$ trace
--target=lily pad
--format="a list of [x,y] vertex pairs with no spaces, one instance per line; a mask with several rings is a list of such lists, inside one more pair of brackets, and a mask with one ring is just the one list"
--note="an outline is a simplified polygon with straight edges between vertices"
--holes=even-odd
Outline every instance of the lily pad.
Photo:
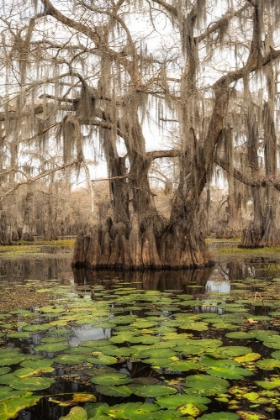
[[10,368],[8,367],[1,367],[0,370],[0,376],[3,375],[7,374],[10,370]]
[[237,411],[237,415],[238,414],[240,419],[245,420],[268,420],[268,417],[260,413],[258,413],[250,411]]
[[43,390],[49,388],[55,381],[55,380],[51,378],[41,377],[33,377],[29,378],[23,378],[25,379],[18,378],[12,381],[10,384],[11,387],[17,390],[30,391],[34,391]]
[[3,385],[8,385],[10,384],[12,380],[16,379],[16,375],[13,373],[7,373],[7,374],[0,376],[0,384]]
[[10,366],[19,364],[23,362],[26,358],[26,356],[25,355],[15,354],[12,353],[10,357],[6,356],[0,356],[0,366]]
[[87,412],[81,407],[77,406],[71,409],[69,414],[66,416],[60,417],[60,420],[87,420],[88,418]]
[[122,385],[131,382],[131,380],[126,374],[122,373],[103,373],[105,374],[94,376],[96,377],[91,378],[91,382],[95,384],[102,385]]
[[124,398],[129,397],[132,393],[132,391],[128,386],[124,385],[120,385],[116,386],[112,385],[97,385],[96,387],[96,391],[103,395],[114,397]]
[[176,394],[178,391],[174,388],[169,386],[161,385],[146,385],[134,384],[130,384],[129,387],[131,389],[132,393],[140,397],[149,398],[153,398],[160,397],[166,395]]
[[218,394],[224,393],[229,385],[228,381],[219,377],[215,377],[211,375],[201,374],[191,375],[186,378],[186,384],[187,392],[192,394],[196,394],[204,396],[212,396]]
[[26,395],[22,396],[16,396],[0,403],[0,416],[1,420],[7,420],[15,417],[20,411],[24,409],[35,405],[42,397],[37,395],[36,396],[31,394],[32,393],[27,393]]
[[95,352],[97,353],[94,353],[90,356],[85,356],[85,360],[90,363],[94,364],[103,365],[109,365],[117,363],[118,360],[114,357],[113,356],[105,355],[104,354],[100,352]]
[[270,380],[258,381],[255,382],[260,386],[265,389],[270,390],[277,388],[280,388],[280,378],[278,377],[272,377],[268,379]]
[[201,411],[205,411],[207,408],[207,406],[205,406],[211,402],[211,400],[203,396],[195,395],[179,394],[175,394],[177,395],[168,395],[157,398],[156,401],[159,406],[163,408],[170,409],[176,409],[181,406],[183,405],[190,404],[194,404],[198,407],[199,407]]
[[62,354],[53,359],[53,361],[60,364],[73,365],[79,364],[85,362],[85,357],[84,355],[68,354]]
[[49,353],[57,352],[65,350],[69,348],[69,345],[67,344],[62,343],[58,342],[59,343],[47,343],[36,346],[35,349],[37,351],[45,351]]
[[280,360],[272,359],[263,359],[265,360],[261,360],[256,363],[257,367],[258,367],[263,370],[273,370],[276,368],[280,368]]
[[3,401],[12,398],[21,397],[26,394],[24,391],[17,391],[13,389],[9,386],[1,386],[0,389],[0,401]]

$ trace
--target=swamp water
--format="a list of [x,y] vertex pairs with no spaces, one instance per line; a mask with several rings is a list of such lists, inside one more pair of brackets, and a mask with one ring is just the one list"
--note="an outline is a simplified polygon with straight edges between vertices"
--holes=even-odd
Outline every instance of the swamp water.
[[70,254],[57,257],[53,255],[41,259],[33,256],[10,260],[0,259],[1,308],[0,313],[0,420],[10,419],[25,420],[91,419],[166,420],[179,418],[204,420],[265,419],[280,419],[280,261],[257,258],[228,263],[222,261],[214,267],[201,270],[121,273],[101,271],[70,270]]

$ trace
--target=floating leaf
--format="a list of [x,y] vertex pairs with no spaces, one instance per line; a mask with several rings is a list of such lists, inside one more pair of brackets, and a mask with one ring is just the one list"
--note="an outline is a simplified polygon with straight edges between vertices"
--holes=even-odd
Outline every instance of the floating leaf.
[[249,411],[237,411],[238,416],[239,414],[240,419],[245,420],[267,420],[268,418],[268,417],[260,413],[253,412]]
[[21,397],[26,394],[25,393],[24,391],[17,391],[8,386],[1,386],[0,389],[0,401],[3,401],[7,399],[19,397]]
[[172,387],[163,385],[152,385],[130,384],[129,387],[131,389],[132,393],[138,396],[148,398],[153,398],[160,397],[164,395],[169,395],[177,393],[176,389]]
[[154,414],[150,417],[152,412],[153,413],[157,412],[160,409],[155,404],[149,403],[130,402],[125,404],[119,404],[111,407],[106,410],[106,412],[109,416],[109,418],[114,418],[134,420],[143,420],[151,418],[155,419]]
[[114,397],[118,397],[123,398],[129,397],[132,393],[132,391],[128,386],[124,385],[115,386],[113,385],[97,385],[96,388],[97,392],[98,392],[103,395]]
[[85,356],[83,355],[79,355],[63,354],[58,356],[54,359],[54,362],[61,364],[74,365],[82,363],[85,361]]
[[280,360],[280,350],[278,351],[272,352],[271,356],[276,359],[279,360]]
[[22,363],[26,358],[26,356],[24,355],[14,354],[12,353],[10,357],[6,356],[0,358],[0,366],[7,366],[16,365]]
[[10,368],[8,367],[1,367],[0,370],[0,376],[3,375],[7,374],[10,370]]
[[11,387],[17,390],[31,391],[35,391],[42,390],[49,388],[55,381],[51,378],[41,377],[30,377],[32,378],[28,378],[22,379],[18,378],[12,381],[10,384]]
[[16,396],[0,403],[0,416],[1,420],[7,420],[15,417],[20,411],[24,409],[32,406],[36,404],[42,397],[40,396],[35,396],[30,393],[25,394],[27,395],[21,396]]
[[37,360],[27,360],[22,363],[21,364],[22,367],[37,369],[38,368],[42,369],[45,368],[52,366],[54,363],[55,362],[51,359],[41,359],[41,358]]
[[201,411],[199,407],[191,403],[187,403],[189,404],[184,404],[178,407],[177,410],[181,415],[185,416],[189,415],[193,417],[196,417],[201,414]]
[[272,359],[265,359],[257,362],[256,366],[263,370],[273,370],[276,368],[280,368],[280,360]]
[[94,364],[105,365],[109,365],[117,363],[117,359],[115,357],[107,355],[100,353],[94,354],[94,353],[90,356],[85,356],[85,360],[90,363]]
[[202,364],[195,361],[187,360],[179,360],[177,361],[171,362],[168,366],[168,370],[172,371],[181,372],[186,372],[191,370],[195,370],[197,371],[203,369],[203,365]]
[[31,333],[20,331],[22,332],[15,332],[7,334],[7,337],[12,338],[29,338],[31,334]]
[[209,375],[203,374],[198,374],[196,375],[191,375],[186,378],[186,385],[185,385],[188,389],[188,393],[197,394],[208,396],[211,396],[225,392],[229,385],[227,380]]
[[257,384],[263,388],[269,390],[275,389],[280,387],[280,378],[278,377],[272,377],[268,379],[270,380],[265,379],[267,380],[263,381],[256,381]]
[[50,366],[46,366],[46,367],[43,366],[41,367],[38,366],[34,368],[30,367],[24,367],[16,370],[14,373],[17,377],[22,378],[26,378],[36,376],[42,375],[40,374],[44,373],[50,373],[54,371],[54,368]]
[[109,339],[113,343],[119,344],[127,342],[129,342],[131,338],[136,336],[138,334],[134,332],[132,332],[128,330],[129,331],[124,331],[115,335]]
[[95,395],[92,394],[76,393],[72,396],[74,397],[70,400],[64,401],[57,400],[52,397],[49,398],[48,401],[54,403],[58,404],[59,406],[66,407],[71,405],[75,405],[77,403],[94,402],[97,400],[96,399]]
[[122,373],[104,373],[104,374],[96,376],[92,378],[91,377],[91,382],[95,384],[102,385],[113,385],[126,384],[130,382],[131,382],[131,380],[126,374]]
[[208,404],[211,402],[208,398],[201,396],[197,395],[177,394],[175,395],[168,395],[157,398],[156,402],[160,407],[168,409],[176,409],[181,406],[184,405],[189,404],[193,404],[197,406],[201,411],[205,411],[207,409],[206,404]]
[[87,420],[88,418],[87,413],[82,407],[76,406],[71,409],[69,414],[66,416],[60,417],[60,419],[58,420]]
[[45,351],[49,353],[57,352],[65,350],[69,348],[68,344],[66,344],[58,342],[59,343],[47,343],[36,346],[35,349],[37,351]]
[[244,355],[251,352],[252,351],[251,348],[243,346],[222,346],[224,347],[220,347],[217,351],[217,357],[232,357]]
[[7,374],[0,376],[0,384],[3,385],[8,385],[10,384],[12,380],[16,379],[16,377],[14,373],[7,373]]
[[261,358],[261,355],[258,353],[248,353],[248,354],[234,358],[236,359],[233,359],[239,363],[246,363],[250,362],[255,361]]

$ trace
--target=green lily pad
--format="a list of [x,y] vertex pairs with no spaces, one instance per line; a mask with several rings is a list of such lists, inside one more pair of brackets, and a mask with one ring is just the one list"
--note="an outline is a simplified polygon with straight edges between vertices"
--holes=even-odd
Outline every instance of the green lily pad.
[[135,348],[131,350],[133,350],[132,356],[142,359],[144,359],[149,358],[150,360],[155,359],[155,360],[160,359],[166,359],[176,355],[176,354],[172,349],[168,348],[160,348],[160,345],[157,345],[157,347],[151,347],[151,346],[147,348],[147,346],[143,347],[144,349],[141,351],[137,351],[137,353],[135,352]]
[[177,394],[175,395],[170,395],[162,396],[156,399],[157,404],[161,407],[169,410],[170,409],[176,409],[181,406],[187,404],[194,404],[198,407],[199,407],[201,411],[205,411],[207,408],[206,404],[207,405],[212,401],[204,396],[194,395],[181,394]]
[[3,375],[7,374],[10,370],[10,368],[8,367],[1,367],[0,370],[0,376]]
[[61,364],[74,365],[79,364],[85,362],[85,357],[84,355],[68,354],[62,354],[53,359],[54,362]]
[[7,374],[0,376],[0,384],[3,385],[8,385],[10,384],[12,380],[16,379],[16,375],[13,373],[7,373]]
[[103,373],[105,374],[94,376],[96,377],[91,378],[91,382],[98,385],[122,385],[131,382],[131,380],[126,374],[122,373]]
[[278,377],[272,377],[263,381],[256,381],[257,384],[263,388],[269,390],[275,389],[280,387],[280,378]]
[[225,392],[229,385],[228,381],[219,377],[215,377],[211,375],[201,374],[191,375],[186,378],[186,385],[188,393],[201,395],[210,396],[223,393]]
[[35,405],[42,397],[37,395],[35,396],[30,393],[25,394],[27,395],[21,396],[16,396],[4,401],[0,403],[0,416],[1,420],[7,420],[15,417],[20,411],[24,409]]
[[160,342],[160,338],[155,336],[149,335],[142,335],[138,336],[135,336],[130,338],[129,342],[133,344],[134,343],[140,343],[149,345],[150,344],[154,344]]
[[35,331],[45,331],[50,329],[50,326],[47,324],[35,324],[31,325],[24,327],[24,331],[34,332]]
[[37,369],[39,368],[41,369],[49,367],[53,365],[54,363],[55,362],[51,359],[44,359],[38,358],[40,359],[35,359],[27,360],[22,363],[21,364],[22,367],[29,368]]
[[18,378],[12,381],[10,384],[11,387],[17,390],[30,391],[34,391],[43,390],[49,388],[55,381],[55,380],[51,378],[41,377],[33,377],[29,378],[23,378],[25,379]]
[[66,416],[60,417],[60,420],[87,420],[88,418],[87,412],[81,407],[77,406],[71,409],[69,414]]
[[134,384],[130,384],[129,387],[131,389],[132,393],[140,397],[151,398],[161,397],[161,396],[165,395],[169,395],[177,393],[176,389],[172,387],[163,385],[148,385]]
[[189,360],[177,360],[179,361],[174,361],[169,364],[168,366],[168,370],[178,372],[186,372],[191,370],[195,370],[198,371],[202,369],[203,369],[203,365],[200,363],[195,361]]
[[17,377],[21,378],[25,378],[35,376],[39,376],[43,373],[50,373],[54,371],[55,370],[52,366],[40,367],[39,366],[34,368],[30,367],[24,367],[16,370],[14,373]]
[[112,343],[121,344],[127,342],[129,342],[131,338],[136,336],[137,334],[136,332],[132,332],[128,330],[129,331],[123,331],[120,333],[111,337],[110,340]]
[[133,351],[132,347],[123,347],[110,346],[102,348],[102,352],[106,355],[118,357],[128,357],[132,355]]
[[103,395],[114,397],[124,398],[129,397],[132,393],[132,391],[128,386],[124,385],[120,385],[116,386],[112,385],[97,385],[96,387],[96,391]]
[[17,397],[21,397],[26,394],[24,391],[17,391],[13,389],[9,386],[1,386],[0,389],[0,401],[3,401],[8,399]]
[[186,322],[188,323],[182,321],[182,325],[179,325],[180,328],[184,330],[202,331],[207,331],[209,328],[208,324],[205,322]]
[[110,419],[111,418],[125,419],[134,420],[143,420],[151,418],[155,419],[154,414],[160,409],[154,404],[145,402],[145,403],[134,402],[130,402],[125,404],[119,404],[109,408],[106,411]]
[[217,350],[217,356],[220,357],[234,357],[244,355],[251,352],[252,351],[251,348],[243,346],[223,346]]
[[241,379],[245,376],[251,376],[252,372],[239,366],[239,363],[233,360],[217,359],[209,355],[205,355],[200,358],[200,362],[211,369],[206,370],[208,374],[226,379]]
[[18,332],[15,332],[7,334],[7,337],[12,338],[29,338],[31,334],[31,333],[26,332],[22,331]]
[[26,358],[26,356],[25,355],[15,354],[12,353],[10,357],[6,356],[2,356],[0,359],[0,366],[7,366],[16,365],[22,363]]
[[226,337],[230,338],[239,339],[251,339],[256,337],[256,333],[253,331],[247,331],[249,332],[241,331],[234,331],[236,332],[231,332],[226,334]]
[[95,355],[94,353],[90,356],[85,356],[85,360],[90,363],[94,364],[103,365],[109,365],[117,363],[118,360],[114,357],[113,356],[105,355],[97,351]]
[[279,360],[280,360],[280,350],[278,351],[272,352],[271,356],[276,359]]
[[[56,343],[60,342],[65,341],[65,337],[63,336],[59,337],[55,336],[56,337],[42,337],[40,341],[42,342],[40,343]],[[70,332],[69,330],[68,333]]]
[[280,368],[280,360],[272,359],[263,359],[265,360],[261,360],[256,363],[257,367],[258,367],[263,370],[273,370],[276,368]]

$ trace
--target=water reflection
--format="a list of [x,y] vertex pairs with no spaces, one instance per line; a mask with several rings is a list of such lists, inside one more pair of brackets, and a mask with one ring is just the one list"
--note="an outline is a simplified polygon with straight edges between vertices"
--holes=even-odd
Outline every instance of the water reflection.
[[213,269],[212,267],[202,269],[184,270],[168,271],[170,270],[152,271],[117,271],[97,270],[75,269],[73,271],[75,284],[82,285],[89,284],[102,285],[109,288],[119,283],[127,283],[132,284],[136,289],[167,291],[189,293],[194,289],[200,290],[201,287],[204,290],[206,283],[210,276]]
[[95,328],[90,325],[83,325],[83,326],[75,328],[72,329],[72,335],[69,339],[69,343],[70,347],[74,347],[78,346],[81,342],[93,340],[106,339],[111,337],[111,329]]
[[[59,278],[60,273],[66,272],[71,270],[70,261],[69,257],[63,258],[37,258],[32,255],[28,257],[16,259],[6,260],[2,258],[0,260],[0,282],[3,281],[9,280],[9,282],[23,282],[28,279],[38,280],[57,279]],[[73,272],[72,277],[73,279]]]
[[48,257],[40,258],[31,254],[30,257],[6,260],[0,257],[0,283],[6,281],[23,283],[27,280],[44,280],[57,279],[61,285],[75,284],[79,286],[84,285],[101,285],[108,289],[119,283],[128,283],[137,289],[167,291],[191,294],[200,294],[214,292],[226,293],[231,291],[231,283],[236,280],[241,280],[248,277],[255,278],[263,278],[267,279],[280,276],[280,259],[269,259],[261,257],[257,258],[248,258],[241,262],[231,261],[218,263],[213,267],[209,267],[202,269],[179,270],[171,271],[167,270],[157,271],[116,271],[80,269],[71,269],[71,255],[61,253],[55,257],[51,253]]

